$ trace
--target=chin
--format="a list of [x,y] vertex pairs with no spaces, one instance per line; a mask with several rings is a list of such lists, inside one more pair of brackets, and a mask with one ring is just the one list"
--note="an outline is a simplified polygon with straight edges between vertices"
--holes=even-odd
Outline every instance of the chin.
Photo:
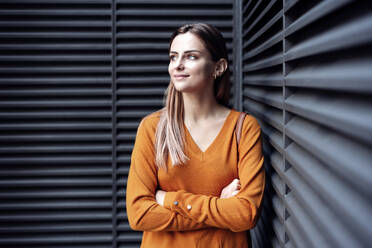
[[185,93],[187,92],[191,92],[193,91],[193,87],[192,87],[186,82],[173,82],[175,89],[179,92]]

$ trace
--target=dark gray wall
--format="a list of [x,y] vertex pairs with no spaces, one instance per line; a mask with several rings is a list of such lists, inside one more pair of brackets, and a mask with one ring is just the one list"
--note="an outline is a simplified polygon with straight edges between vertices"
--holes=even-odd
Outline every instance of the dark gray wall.
[[162,107],[162,97],[169,80],[167,70],[168,58],[167,51],[169,38],[175,28],[185,23],[200,21],[216,25],[223,33],[228,43],[233,84],[231,104],[238,109],[243,109],[259,118],[263,132],[267,186],[262,217],[257,227],[252,231],[254,247],[365,247],[372,242],[371,216],[372,156],[372,121],[371,117],[372,69],[372,9],[369,1],[350,1],[340,0],[308,1],[173,0],[152,1],[148,0],[0,0],[0,247],[139,247],[141,234],[130,230],[125,213],[125,190],[131,152],[138,123],[143,116]]
[[371,98],[372,88],[372,1],[355,1],[341,0],[313,1],[285,0],[283,1],[243,1],[243,86],[242,93],[244,109],[259,118],[264,133],[266,165],[268,176],[268,184],[262,219],[253,232],[254,247],[369,247],[372,242],[372,102]]
[[232,63],[233,23],[233,3],[228,0],[202,0],[198,1],[172,0],[155,1],[131,0],[0,0],[0,247],[139,247],[141,234],[130,230],[125,211],[125,190],[131,152],[138,124],[143,116],[161,108],[164,91],[169,81],[168,70],[168,44],[171,33],[182,24],[192,22],[207,22],[215,25],[222,31],[227,41]]

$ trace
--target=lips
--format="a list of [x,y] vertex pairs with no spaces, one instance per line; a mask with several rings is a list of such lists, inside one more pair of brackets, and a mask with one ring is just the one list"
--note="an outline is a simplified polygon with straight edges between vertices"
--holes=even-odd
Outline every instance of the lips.
[[178,74],[173,76],[177,79],[181,79],[189,77],[189,75],[185,74]]

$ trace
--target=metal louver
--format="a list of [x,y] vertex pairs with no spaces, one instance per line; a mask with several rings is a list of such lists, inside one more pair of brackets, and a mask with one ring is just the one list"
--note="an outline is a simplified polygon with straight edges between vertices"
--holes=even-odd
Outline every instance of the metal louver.
[[0,247],[111,247],[112,239],[112,111],[112,62],[111,1],[19,1],[0,1],[0,174]]
[[368,247],[372,241],[371,224],[372,127],[371,99],[372,87],[372,6],[370,1],[334,0],[301,1],[297,0],[202,0],[197,2],[190,0],[0,0],[0,247],[140,247],[141,234],[130,229],[125,211],[125,190],[131,154],[138,124],[145,115],[161,108],[163,93],[169,82],[167,70],[169,37],[175,29],[185,23],[206,22],[217,26],[227,40],[234,85],[232,102],[236,108],[241,107],[259,119],[263,133],[267,187],[261,219],[252,232],[253,247]]
[[243,1],[243,103],[244,109],[260,119],[264,136],[266,163],[269,181],[262,218],[257,227],[252,231],[254,247],[367,247],[372,242],[370,223],[372,219],[371,206],[372,144],[371,77],[371,45],[372,7],[368,1],[288,1]]

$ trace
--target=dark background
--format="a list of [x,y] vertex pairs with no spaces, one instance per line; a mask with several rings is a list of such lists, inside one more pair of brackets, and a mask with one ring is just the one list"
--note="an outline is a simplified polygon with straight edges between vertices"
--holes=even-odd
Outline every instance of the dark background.
[[372,9],[370,1],[331,0],[318,1],[280,0],[247,1],[231,0],[156,0],[0,0],[0,247],[139,247],[142,233],[130,231],[125,210],[125,190],[131,152],[138,124],[142,117],[162,107],[163,93],[169,81],[167,70],[169,37],[175,29],[185,23],[206,22],[219,27],[228,43],[233,85],[231,107],[248,112],[259,119],[263,132],[267,184],[262,217],[256,228],[251,231],[254,247],[366,247],[372,243],[372,48]]

